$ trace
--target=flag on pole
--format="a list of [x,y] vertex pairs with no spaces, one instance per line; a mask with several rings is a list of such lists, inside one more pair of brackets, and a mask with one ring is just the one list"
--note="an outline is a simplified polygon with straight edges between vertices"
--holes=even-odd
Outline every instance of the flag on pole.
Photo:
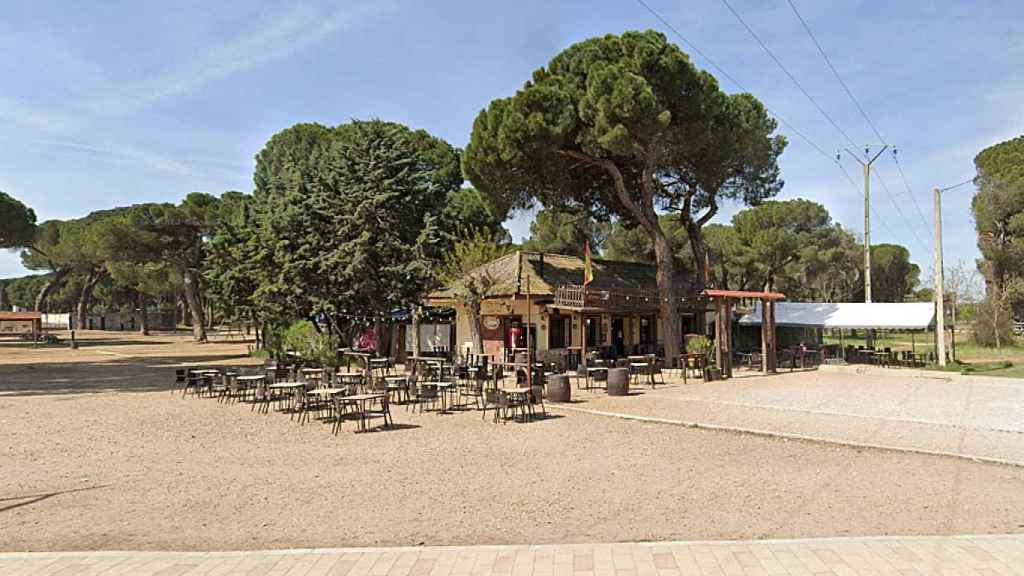
[[584,279],[583,283],[585,287],[593,281],[593,271],[591,254],[589,245],[589,241],[585,241],[584,262]]

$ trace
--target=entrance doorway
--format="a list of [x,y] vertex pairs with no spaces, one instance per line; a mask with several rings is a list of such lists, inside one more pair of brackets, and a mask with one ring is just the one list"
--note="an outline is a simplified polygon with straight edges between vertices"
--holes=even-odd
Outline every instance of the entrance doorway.
[[615,357],[621,357],[624,353],[624,331],[625,327],[624,318],[620,317],[612,318],[612,334],[611,343]]

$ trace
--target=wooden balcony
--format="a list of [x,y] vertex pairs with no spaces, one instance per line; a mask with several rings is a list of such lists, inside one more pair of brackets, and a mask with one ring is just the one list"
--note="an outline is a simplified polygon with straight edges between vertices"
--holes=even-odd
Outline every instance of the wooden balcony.
[[[620,288],[616,289],[601,289],[574,284],[564,284],[556,288],[552,306],[574,310],[628,312],[657,312],[659,308],[659,296],[657,290]],[[691,295],[684,295],[680,292],[676,296],[683,305],[703,305],[703,301]]]

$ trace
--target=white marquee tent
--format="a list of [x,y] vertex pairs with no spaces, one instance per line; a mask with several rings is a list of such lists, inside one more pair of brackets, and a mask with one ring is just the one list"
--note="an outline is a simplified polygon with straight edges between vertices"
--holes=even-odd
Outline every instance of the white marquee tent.
[[[932,303],[809,303],[781,302],[776,304],[776,322],[777,326],[814,327],[844,329],[884,329],[923,330],[931,327],[935,316],[935,307]],[[761,306],[759,302],[754,311],[743,316],[739,321],[739,325],[760,325],[762,321]]]

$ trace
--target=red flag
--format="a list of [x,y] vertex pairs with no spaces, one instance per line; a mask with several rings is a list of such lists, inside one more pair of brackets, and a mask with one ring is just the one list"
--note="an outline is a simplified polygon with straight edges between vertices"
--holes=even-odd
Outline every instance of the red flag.
[[589,241],[585,241],[584,268],[584,278],[583,282],[584,286],[589,285],[593,280],[593,272],[591,254],[589,246]]

